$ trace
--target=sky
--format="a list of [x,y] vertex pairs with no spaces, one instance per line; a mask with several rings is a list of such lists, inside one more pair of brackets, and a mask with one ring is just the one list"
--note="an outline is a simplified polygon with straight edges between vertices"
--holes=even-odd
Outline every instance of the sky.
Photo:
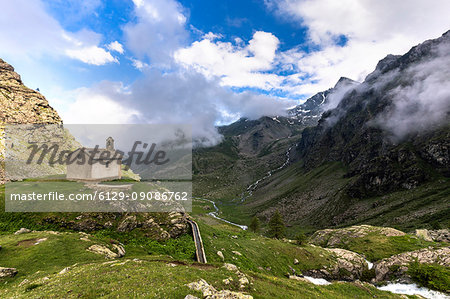
[[332,87],[342,75],[361,82],[375,67],[377,62],[388,54],[403,54],[413,46],[427,39],[437,38],[450,28],[450,0],[239,0],[216,1],[206,0],[14,0],[0,0],[3,15],[0,19],[0,57],[14,66],[26,85],[34,89],[38,88],[62,117],[65,123],[137,124],[142,123],[188,123],[192,125],[194,137],[203,138],[206,144],[214,144],[221,140],[215,126],[229,123],[242,117],[255,118],[265,115],[282,115],[288,107],[301,103],[309,96]]

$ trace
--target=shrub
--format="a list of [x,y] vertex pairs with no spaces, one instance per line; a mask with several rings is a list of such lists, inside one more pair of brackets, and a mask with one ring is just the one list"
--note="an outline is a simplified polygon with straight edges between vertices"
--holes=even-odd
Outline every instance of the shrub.
[[298,234],[297,234],[296,238],[295,238],[298,245],[303,245],[307,243],[307,239],[308,239],[306,235],[304,233],[300,233]]
[[450,288],[450,269],[445,267],[438,264],[421,264],[416,261],[410,264],[407,272],[413,280],[426,287],[440,291],[447,292]]

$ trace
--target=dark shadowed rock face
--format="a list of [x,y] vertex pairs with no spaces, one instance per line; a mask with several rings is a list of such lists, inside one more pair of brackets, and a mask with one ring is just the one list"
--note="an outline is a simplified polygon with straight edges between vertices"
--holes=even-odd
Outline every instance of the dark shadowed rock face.
[[[450,104],[442,109],[448,109],[446,119],[439,124],[435,124],[415,130],[400,137],[392,135],[390,131],[384,128],[383,117],[394,111],[399,99],[395,95],[397,90],[424,83],[427,78],[412,78],[411,72],[420,72],[420,68],[436,58],[450,62],[450,53],[442,53],[442,48],[446,49],[450,48],[450,32],[437,39],[427,41],[413,48],[403,56],[389,55],[378,63],[376,70],[368,76],[364,82],[346,94],[335,109],[325,112],[316,127],[304,129],[298,151],[307,169],[313,169],[325,162],[339,161],[348,167],[347,177],[355,177],[353,184],[346,189],[349,195],[357,198],[382,194],[401,189],[411,189],[440,175],[450,176],[449,154],[450,144]],[[450,78],[436,88],[443,90],[449,86]],[[407,94],[411,98],[416,94]]]

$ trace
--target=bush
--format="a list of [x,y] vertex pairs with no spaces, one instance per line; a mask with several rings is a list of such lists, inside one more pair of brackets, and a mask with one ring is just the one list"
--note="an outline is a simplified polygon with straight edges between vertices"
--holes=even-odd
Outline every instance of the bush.
[[298,234],[297,234],[296,238],[295,238],[298,245],[305,245],[307,243],[307,239],[308,239],[306,235],[304,233],[300,233]]
[[446,267],[442,266],[438,264],[421,264],[417,262],[414,262],[410,264],[407,272],[415,282],[416,281],[421,285],[426,287],[440,291],[447,292],[450,288],[450,269]]

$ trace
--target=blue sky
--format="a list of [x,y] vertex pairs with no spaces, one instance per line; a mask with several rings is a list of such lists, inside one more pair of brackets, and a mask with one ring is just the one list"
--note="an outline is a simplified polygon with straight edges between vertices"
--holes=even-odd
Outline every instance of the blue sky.
[[4,16],[0,19],[0,57],[13,65],[30,88],[39,88],[67,123],[129,123],[186,122],[194,125],[194,134],[215,142],[220,139],[214,126],[232,121],[243,116],[254,118],[264,115],[278,115],[316,92],[332,87],[342,75],[361,81],[373,70],[377,62],[389,53],[400,54],[426,39],[435,38],[450,29],[450,20],[446,14],[450,9],[450,2],[445,0],[381,0],[377,1],[361,0],[231,0],[227,1],[185,0],[22,0],[12,1],[0,0]]

